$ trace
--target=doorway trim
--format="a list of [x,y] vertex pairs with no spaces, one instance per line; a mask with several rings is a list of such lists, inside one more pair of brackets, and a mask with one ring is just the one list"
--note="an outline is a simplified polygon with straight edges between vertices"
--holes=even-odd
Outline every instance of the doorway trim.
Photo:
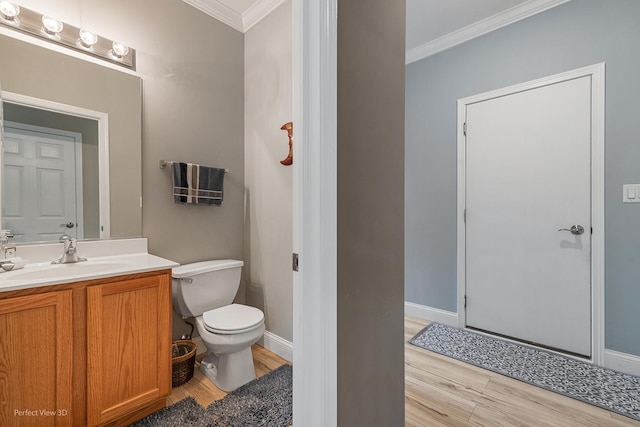
[[293,273],[293,339],[294,343],[293,370],[293,425],[309,427],[331,427],[337,425],[337,27],[337,0],[303,0],[293,2],[293,118],[297,142],[293,167],[293,251],[299,255],[299,270]]
[[591,318],[592,352],[591,361],[598,366],[604,365],[604,200],[604,166],[605,154],[604,150],[605,136],[605,63],[601,63],[515,85],[459,99],[457,105],[457,282],[458,327],[466,328],[465,294],[466,290],[466,230],[464,221],[466,192],[466,157],[464,128],[466,107],[471,104],[515,93],[542,87],[568,80],[589,76],[591,80],[592,98],[591,123],[591,210],[593,231],[592,235],[591,270]]

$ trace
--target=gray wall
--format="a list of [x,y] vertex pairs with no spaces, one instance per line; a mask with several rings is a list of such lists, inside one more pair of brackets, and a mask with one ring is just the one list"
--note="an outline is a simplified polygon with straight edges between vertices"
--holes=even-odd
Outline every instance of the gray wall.
[[246,303],[264,310],[266,327],[269,332],[291,342],[293,338],[293,274],[291,266],[291,255],[293,250],[292,167],[280,165],[280,161],[286,157],[288,152],[288,141],[287,132],[280,129],[283,124],[292,120],[292,93],[293,87],[292,68],[292,1],[286,1],[248,31],[244,38],[245,81],[245,256],[247,278]]
[[[181,1],[163,0],[132,2],[125,0],[118,0],[119,9],[146,19],[130,23],[131,26],[143,24],[131,33],[131,44],[135,43],[138,55],[137,64],[144,83],[143,98],[143,235],[149,239],[149,249],[152,253],[183,263],[220,258],[242,259],[243,251],[244,166],[243,34],[206,15]],[[161,159],[190,162],[228,169],[224,184],[224,201],[221,207],[179,205],[172,203],[171,178],[169,171],[160,169],[158,163]],[[168,25],[177,28],[165,32]]]
[[338,181],[337,294],[338,426],[404,426],[403,264],[404,246],[403,230],[404,206],[404,70],[405,2],[381,0],[338,1]]
[[636,225],[640,214],[640,204],[621,204],[621,188],[624,183],[640,183],[640,147],[634,133],[640,108],[640,58],[638,54],[640,3],[636,0],[582,0],[573,1],[407,66],[406,75],[406,184],[405,247],[406,301],[455,312],[456,308],[456,101],[460,98],[605,61],[606,67],[605,264],[605,318],[606,348],[640,356],[640,340],[638,336],[640,288],[636,274],[640,259],[640,228]]
[[[243,259],[244,175],[244,105],[243,34],[231,28],[181,1],[165,0],[146,0],[142,1],[116,0],[117,6],[104,1],[104,14],[114,9],[126,12],[133,17],[125,24],[127,40],[137,48],[137,69],[143,79],[143,146],[142,151],[143,235],[148,238],[150,252],[183,264],[210,259],[226,258]],[[169,169],[160,169],[158,163],[161,159],[189,162],[228,169],[224,183],[224,201],[220,207],[179,205],[172,203],[171,178]],[[185,331],[179,316],[174,313],[174,338]],[[244,285],[239,291],[238,300],[244,301]]]

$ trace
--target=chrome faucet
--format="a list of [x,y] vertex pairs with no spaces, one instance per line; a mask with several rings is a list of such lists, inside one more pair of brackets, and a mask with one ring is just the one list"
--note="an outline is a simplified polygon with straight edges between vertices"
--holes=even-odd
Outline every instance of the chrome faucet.
[[16,246],[8,246],[9,239],[15,237],[10,230],[0,230],[0,256],[3,261],[12,256],[15,255],[16,250]]
[[59,259],[52,261],[52,264],[77,263],[76,262],[86,261],[87,259],[78,256],[77,251],[77,240],[65,234],[60,237],[59,241],[64,244],[62,256]]

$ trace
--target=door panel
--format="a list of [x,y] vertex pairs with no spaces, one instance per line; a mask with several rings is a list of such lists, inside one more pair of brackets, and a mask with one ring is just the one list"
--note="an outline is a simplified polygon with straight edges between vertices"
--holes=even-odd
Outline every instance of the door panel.
[[0,396],[0,426],[44,427],[49,426],[72,426],[72,404],[72,293],[66,290],[5,299],[0,301]]
[[[466,173],[466,322],[468,326],[587,356],[591,353],[591,79],[587,76],[495,98],[467,106]],[[578,223],[587,231],[580,235],[558,230]]]
[[87,409],[89,425],[101,425],[129,415],[142,408],[162,403],[171,390],[171,279],[169,273],[87,287],[87,330],[92,332],[87,336],[87,385],[91,392],[88,396]]
[[[79,177],[76,177],[79,167],[76,162],[79,158],[76,145],[80,142],[74,137],[54,134],[55,130],[47,131],[39,131],[34,127],[24,129],[16,125],[5,123],[4,160],[4,170],[5,188],[20,189],[20,191],[7,191],[4,204],[5,214],[5,226],[14,232],[14,242],[55,240],[64,233],[77,238],[82,238],[76,226],[80,221],[78,217],[77,188]],[[74,224],[72,229],[60,225],[69,223]]]

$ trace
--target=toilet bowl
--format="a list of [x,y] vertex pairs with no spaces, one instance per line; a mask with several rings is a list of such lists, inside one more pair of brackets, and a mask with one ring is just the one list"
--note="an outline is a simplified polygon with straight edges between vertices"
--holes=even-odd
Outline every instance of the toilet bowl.
[[183,265],[173,269],[173,304],[176,311],[185,317],[195,317],[197,330],[208,352],[207,356],[201,361],[200,370],[219,388],[227,392],[232,391],[255,378],[255,371],[250,347],[262,337],[264,330],[264,313],[255,307],[232,303],[240,283],[240,272],[243,265],[242,261],[232,260],[213,260]]

